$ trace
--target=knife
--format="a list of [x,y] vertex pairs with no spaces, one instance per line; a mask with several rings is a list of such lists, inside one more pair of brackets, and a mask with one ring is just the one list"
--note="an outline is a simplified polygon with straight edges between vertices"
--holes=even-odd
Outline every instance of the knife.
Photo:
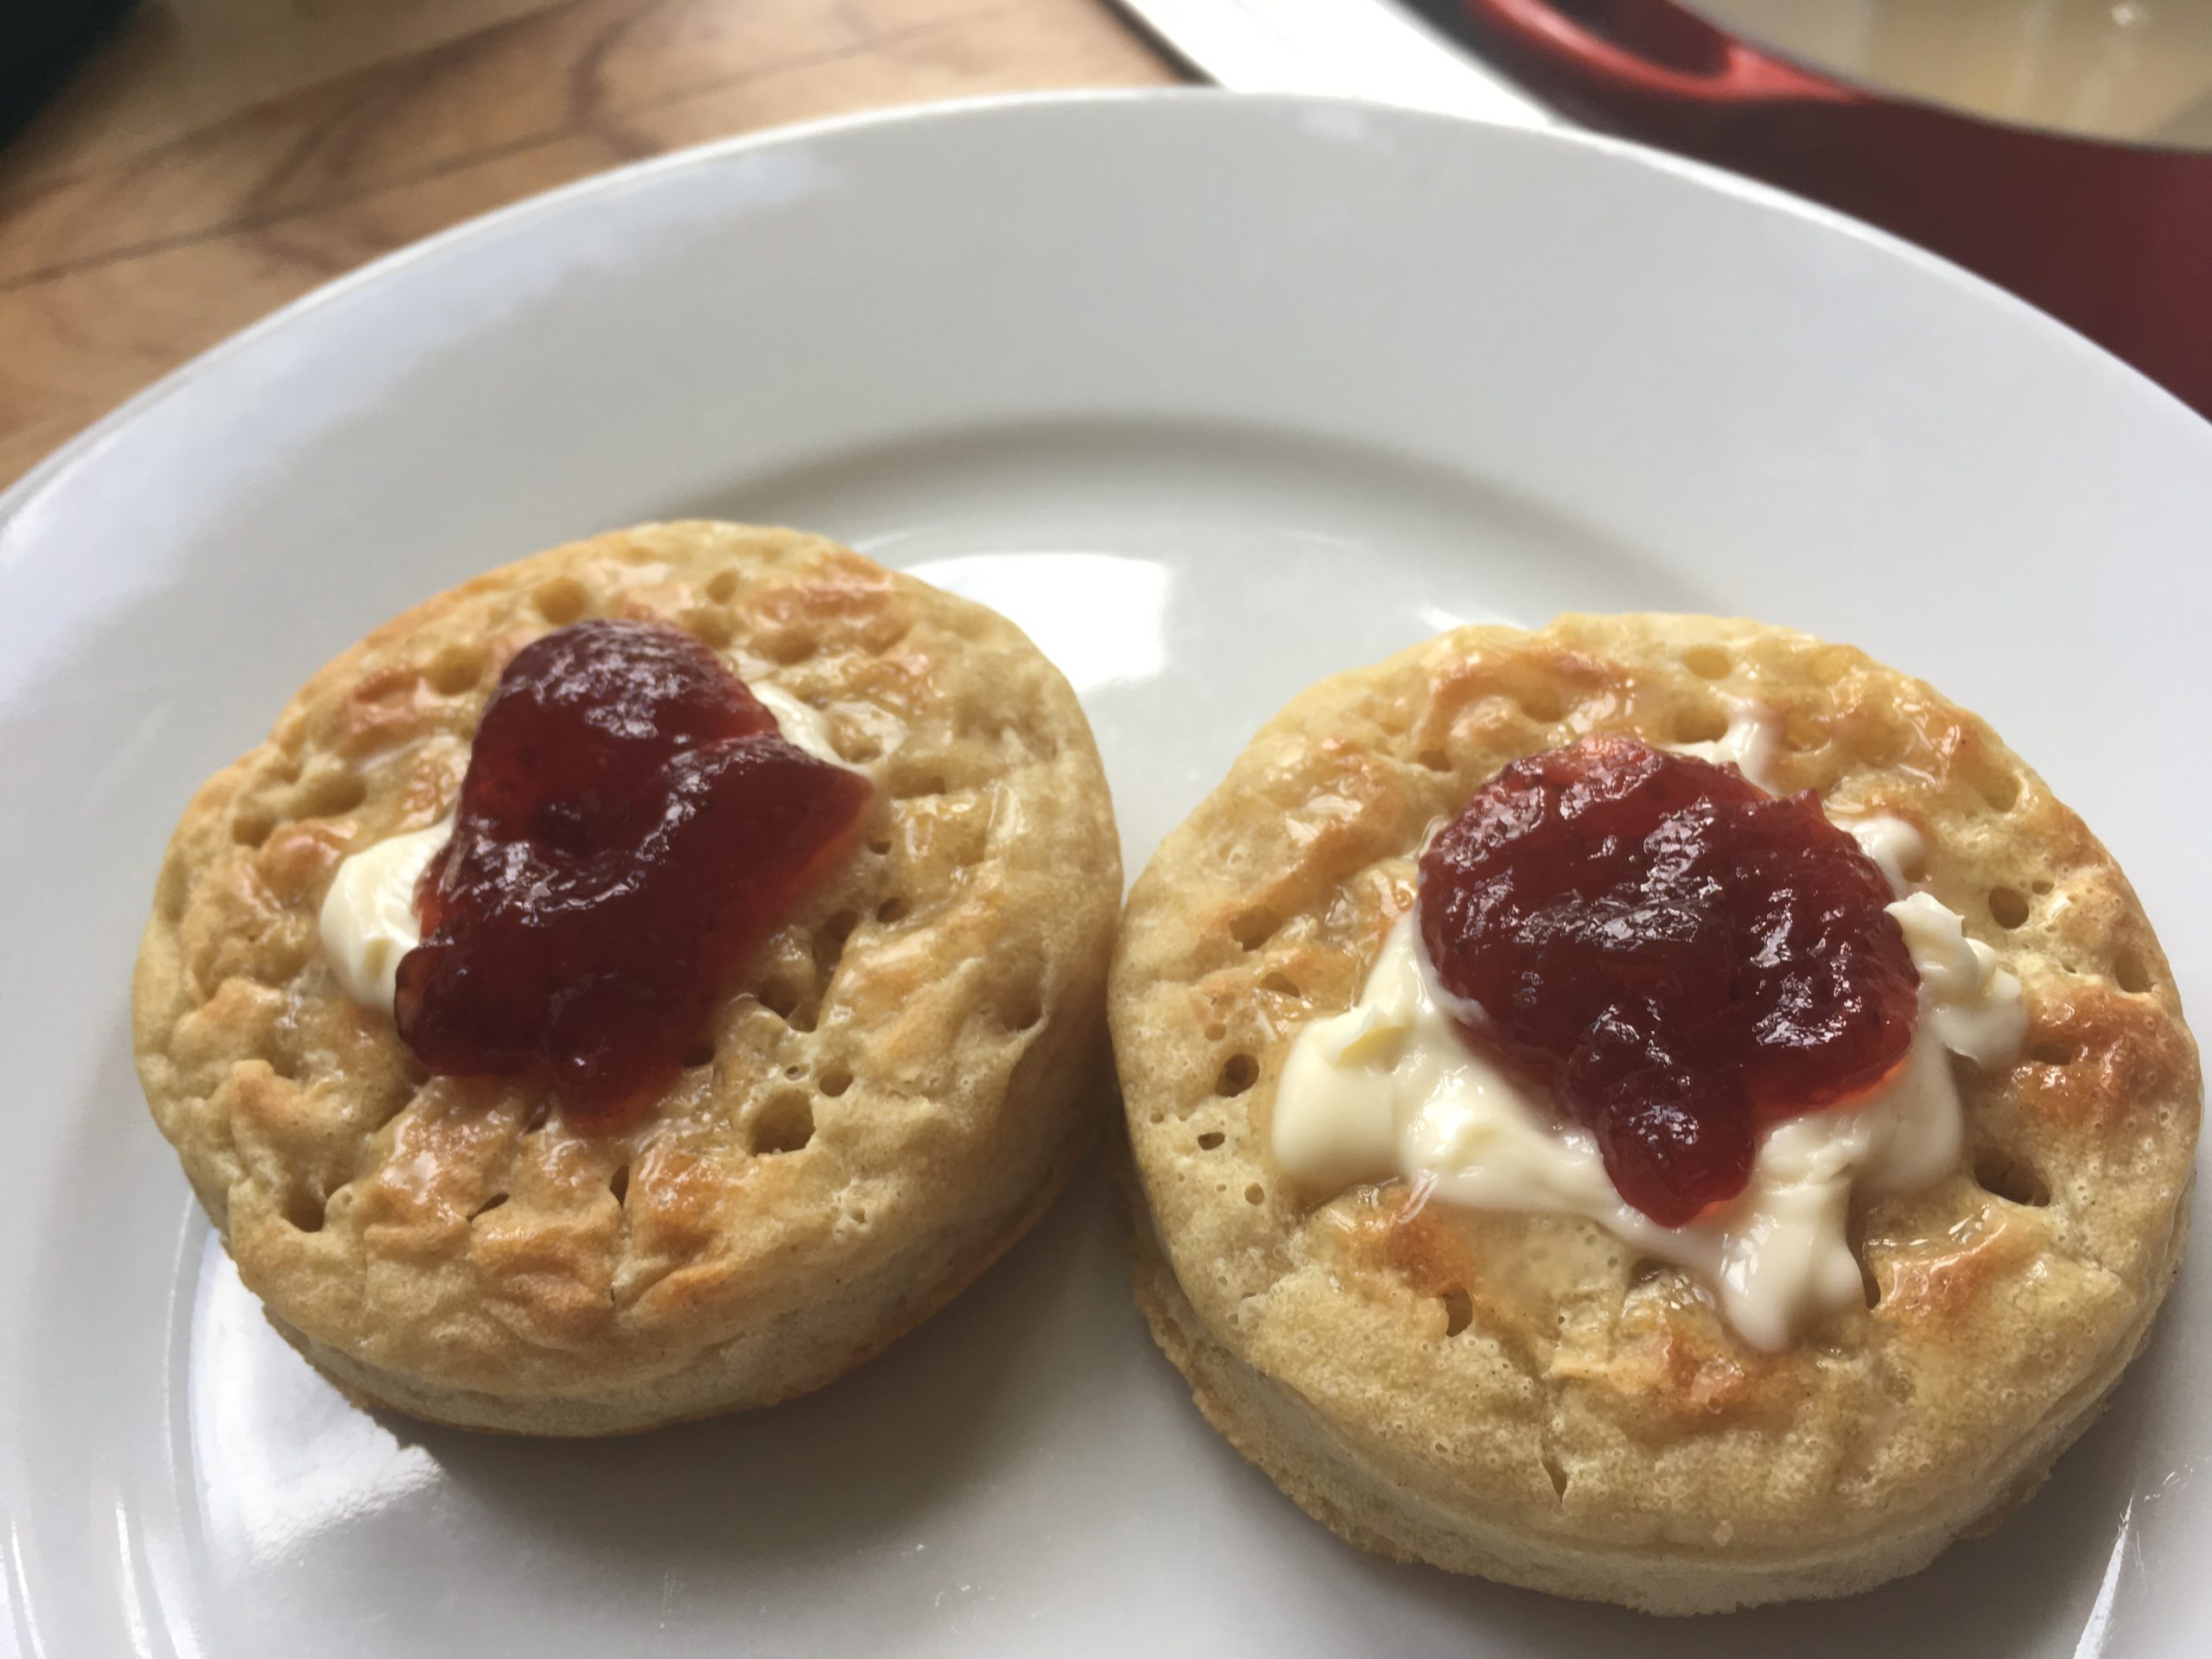
[[1418,17],[1389,0],[1120,0],[1176,56],[1228,89],[1351,96],[1524,127],[1559,126],[1560,118],[1529,94],[1474,60]]

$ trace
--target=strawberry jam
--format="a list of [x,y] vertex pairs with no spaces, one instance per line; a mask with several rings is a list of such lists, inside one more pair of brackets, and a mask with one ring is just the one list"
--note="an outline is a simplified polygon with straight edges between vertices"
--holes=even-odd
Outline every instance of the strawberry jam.
[[571,1122],[604,1126],[666,1086],[736,970],[849,844],[871,799],[868,780],[786,742],[773,716],[704,645],[671,626],[594,620],[543,636],[512,658],[486,709],[473,746],[451,841],[426,871],[416,898],[424,939],[399,963],[395,1013],[400,1035],[432,1072],[508,1076],[543,1065]]
[[1471,1003],[1470,1037],[1549,1090],[1563,1112],[1591,1130],[1621,1197],[1658,1223],[1675,1226],[1744,1188],[1760,1129],[1770,1122],[1837,1102],[1878,1084],[1904,1057],[1917,1022],[1917,978],[1880,871],[1823,813],[1815,793],[1773,798],[1728,768],[1603,734],[1512,764],[1476,793],[1421,859],[1418,922],[1442,986]]

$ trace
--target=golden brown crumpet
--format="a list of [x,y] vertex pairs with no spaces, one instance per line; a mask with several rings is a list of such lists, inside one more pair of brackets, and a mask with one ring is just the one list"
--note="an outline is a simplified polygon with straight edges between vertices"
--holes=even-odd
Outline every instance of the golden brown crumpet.
[[[1543,1590],[1673,1614],[1852,1592],[1923,1567],[1956,1536],[1989,1527],[2035,1490],[2139,1349],[2180,1259],[2202,1094],[2196,1057],[2163,953],[2127,881],[2101,845],[1979,718],[1856,650],[1748,621],[1671,616],[1566,616],[1541,632],[1467,627],[1307,690],[1266,726],[1211,796],[1162,845],[1131,894],[1109,998],[1135,1165],[1149,1213],[1138,1216],[1139,1302],[1210,1420],[1309,1512],[1363,1548]],[[1303,1025],[1351,1006],[1394,920],[1411,906],[1422,836],[1510,760],[1604,729],[1669,746],[1720,737],[1737,700],[1767,705],[1779,719],[1778,785],[1908,820],[1926,839],[1925,886],[2024,983],[2030,1027],[2018,1063],[1987,1074],[1960,1062],[1967,1147],[1955,1173],[1916,1192],[1857,1202],[1852,1220],[1867,1295],[1779,1353],[1751,1348],[1724,1322],[1706,1287],[1580,1217],[1455,1210],[1390,1183],[1332,1193],[1292,1191],[1269,1157],[1269,1121],[1282,1060]]]
[[[269,740],[200,790],[169,845],[134,981],[135,1042],[145,1095],[207,1212],[279,1332],[361,1400],[461,1427],[554,1434],[603,1434],[784,1399],[842,1375],[938,1308],[1028,1227],[1081,1155],[1106,1092],[1102,995],[1121,876],[1108,791],[1087,724],[1065,678],[1004,619],[810,535],[689,522],[597,537],[485,575],[388,623],[316,674],[280,716]],[[856,849],[759,952],[675,1084],[616,1133],[576,1133],[537,1082],[429,1077],[397,1038],[388,1014],[346,995],[320,943],[317,912],[341,859],[387,836],[434,824],[452,810],[485,700],[513,652],[552,629],[600,615],[673,623],[715,647],[747,683],[776,687],[822,711],[836,752],[878,785]]]

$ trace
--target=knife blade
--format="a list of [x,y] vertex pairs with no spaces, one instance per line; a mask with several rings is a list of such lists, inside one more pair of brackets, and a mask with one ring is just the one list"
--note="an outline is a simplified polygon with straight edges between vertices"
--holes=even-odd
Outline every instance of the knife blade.
[[1524,127],[1560,125],[1560,118],[1513,84],[1484,67],[1421,19],[1389,0],[1121,0],[1121,3],[1179,57],[1215,82],[1230,89],[1351,96]]

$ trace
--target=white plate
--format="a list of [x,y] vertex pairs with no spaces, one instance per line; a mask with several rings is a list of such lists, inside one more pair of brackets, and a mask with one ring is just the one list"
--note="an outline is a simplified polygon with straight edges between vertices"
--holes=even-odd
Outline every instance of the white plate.
[[1387,1564],[1344,1547],[1293,1509],[1205,1427],[1128,1306],[1111,1200],[1093,1179],[950,1313],[843,1384],[779,1410],[603,1445],[531,1444],[429,1431],[350,1410],[263,1326],[144,1115],[128,1058],[125,983],[159,849],[194,784],[256,739],[305,674],[368,626],[433,589],[540,545],[639,518],[707,512],[815,525],[1012,613],[1077,681],[1111,770],[1132,870],[1281,700],[1308,680],[1470,617],[1538,622],[1562,606],[1738,610],[1860,642],[1985,711],[2109,840],[2133,874],[2199,1007],[2212,995],[2202,683],[2212,429],[2101,353],[1955,270],[1799,204],[1617,144],[1321,103],[1185,94],[1023,101],[842,124],[714,148],[591,181],[442,238],[300,305],[150,392],[0,503],[0,1066],[7,1125],[0,1223],[0,1644],[49,1659],[118,1656],[1269,1652],[2202,1655],[2212,1644],[2207,1365],[2212,1274],[2201,1260],[2118,1402],[2026,1514],[1915,1580],[1839,1605],[1667,1625]]

